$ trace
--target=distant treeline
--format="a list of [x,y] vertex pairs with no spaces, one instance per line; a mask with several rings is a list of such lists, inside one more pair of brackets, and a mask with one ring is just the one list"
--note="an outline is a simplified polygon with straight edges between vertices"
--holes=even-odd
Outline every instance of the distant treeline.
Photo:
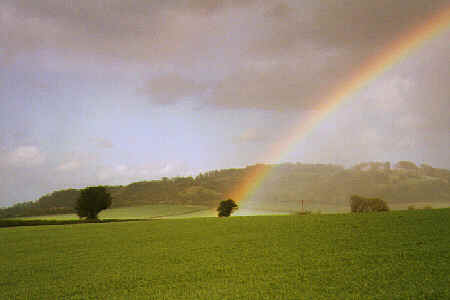
[[[401,161],[391,168],[390,163],[373,162],[363,163],[347,169],[339,165],[291,163],[271,165],[272,169],[261,187],[251,195],[249,202],[265,208],[283,210],[291,210],[297,207],[300,200],[304,200],[310,203],[348,205],[350,196],[355,194],[367,197],[382,198],[390,204],[397,203],[432,202],[450,202],[450,170],[434,168],[428,165],[416,166],[413,162]],[[253,165],[245,168],[216,170],[200,174],[195,177],[178,177],[132,183],[126,186],[108,186],[107,188],[112,197],[112,207],[118,207],[148,204],[187,204],[217,207],[218,203],[228,197],[235,187],[241,183],[249,173],[265,165]],[[0,217],[32,216],[74,212],[74,204],[81,191],[74,189],[68,189],[53,192],[34,201],[20,203],[8,208],[0,209]]]

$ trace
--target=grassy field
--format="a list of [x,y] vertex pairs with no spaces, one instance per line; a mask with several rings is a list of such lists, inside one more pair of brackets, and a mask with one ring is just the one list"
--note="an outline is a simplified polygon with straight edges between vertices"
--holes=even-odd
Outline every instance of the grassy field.
[[[310,211],[314,213],[320,212],[321,213],[346,213],[350,212],[350,207],[349,202],[345,203],[316,203],[308,201],[305,201],[304,205],[304,209]],[[407,210],[409,206],[413,206],[417,209],[423,209],[424,207],[441,208],[450,208],[450,202],[439,202],[435,201],[433,202],[421,202],[399,203],[387,203],[391,210]],[[259,206],[261,210],[284,211],[299,211],[301,208],[299,204],[295,205],[289,204],[288,206],[284,205],[277,206],[276,204],[271,203],[264,205]]]
[[[181,205],[159,204],[153,205],[134,206],[126,207],[112,208],[100,212],[99,217],[101,219],[145,219],[168,216],[175,216],[194,213],[207,210],[207,208],[203,206],[191,205]],[[75,214],[61,214],[57,215],[25,217],[16,218],[14,219],[27,220],[75,220],[80,218]]]
[[0,228],[0,299],[307,299],[450,299],[450,209],[399,211],[385,213],[291,216],[274,216],[157,220],[142,222],[90,224]]
[[[240,208],[232,213],[232,216],[251,216],[274,215],[283,215],[292,214],[296,212],[283,212],[268,210],[252,209],[244,208]],[[217,217],[217,211],[214,209],[204,209],[206,210],[201,210],[180,215],[164,216],[163,219],[186,218],[212,217]]]

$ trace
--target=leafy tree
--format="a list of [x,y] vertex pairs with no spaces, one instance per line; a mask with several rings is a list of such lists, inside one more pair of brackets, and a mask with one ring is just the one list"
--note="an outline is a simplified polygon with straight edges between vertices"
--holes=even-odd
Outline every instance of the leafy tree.
[[217,209],[219,218],[220,217],[229,217],[234,210],[238,209],[238,205],[231,199],[227,199],[229,200],[221,201],[220,203],[218,208]]
[[103,210],[111,206],[111,202],[112,202],[110,194],[107,191],[105,187],[101,186],[95,187],[88,187],[82,190],[79,197],[76,202],[75,210],[80,218],[86,217],[88,219],[98,219],[98,213]]

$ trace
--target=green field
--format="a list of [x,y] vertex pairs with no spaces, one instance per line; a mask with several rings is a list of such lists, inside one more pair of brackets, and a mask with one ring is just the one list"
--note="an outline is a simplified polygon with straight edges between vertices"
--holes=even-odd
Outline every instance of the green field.
[[[196,205],[181,205],[159,204],[153,204],[155,205],[132,206],[107,209],[100,212],[99,217],[101,219],[145,219],[170,216],[176,216],[194,213],[196,213],[207,210],[207,207]],[[27,220],[72,220],[79,219],[76,214],[60,214],[58,215],[39,216],[27,217],[20,217],[14,219]]]
[[[164,219],[183,218],[213,217],[217,217],[217,211],[208,207],[196,205],[182,205],[160,204],[156,204],[152,205],[134,206],[106,209],[100,212],[99,217],[101,219],[114,219],[118,220],[131,219],[141,219],[164,218]],[[77,220],[80,218],[75,214],[59,214],[55,215],[35,216],[11,218],[13,220],[56,220],[60,221],[71,220]],[[237,216],[260,215],[280,215],[289,214],[293,212],[282,212],[267,210],[256,210],[243,208],[234,212],[233,215]]]
[[[216,210],[204,206],[194,205],[159,204],[153,204],[149,205],[132,206],[106,209],[100,212],[99,219],[114,219],[118,220],[129,219],[141,219],[162,218],[166,219],[181,218],[216,217],[217,213]],[[241,208],[233,213],[234,216],[263,215],[284,215],[294,213],[302,208],[299,207],[291,207],[290,210],[282,210],[283,206],[278,208],[273,206],[264,206],[254,209],[245,207]],[[345,213],[350,211],[349,205],[317,204],[312,204],[306,203],[304,209],[313,213],[322,213],[326,214],[333,213]],[[55,215],[49,215],[11,218],[13,220],[55,220],[62,221],[79,219],[76,214],[59,214]],[[426,202],[414,203],[414,209],[423,209],[424,207],[441,208],[448,208],[450,203],[444,202],[438,202],[432,203]],[[395,204],[389,206],[393,210],[406,210],[409,204]]]
[[[283,215],[292,214],[296,212],[286,212],[269,210],[251,209],[245,208],[241,208],[233,212],[232,216],[251,216],[274,215]],[[201,210],[184,214],[176,215],[171,215],[162,217],[163,219],[184,218],[188,218],[211,217],[217,217],[217,211],[214,209],[204,209],[206,210]]]
[[0,299],[450,299],[450,209],[399,211],[384,213],[293,216],[272,216],[160,220],[133,222],[0,228]]

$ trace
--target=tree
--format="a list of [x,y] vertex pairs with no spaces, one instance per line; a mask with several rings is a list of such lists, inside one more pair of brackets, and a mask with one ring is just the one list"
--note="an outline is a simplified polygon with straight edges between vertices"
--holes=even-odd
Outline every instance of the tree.
[[218,208],[217,209],[219,218],[220,217],[229,217],[234,210],[238,209],[238,205],[231,199],[227,199],[229,200],[221,201],[220,203]]
[[352,195],[350,199],[350,204],[352,213],[353,212],[372,212],[389,211],[389,208],[387,204],[384,200],[377,198],[366,198],[356,195]]
[[111,206],[112,200],[110,195],[103,186],[98,186],[96,187],[88,187],[82,190],[80,195],[76,202],[75,210],[80,218],[86,217],[88,219],[98,219],[98,213],[102,210],[106,209]]

